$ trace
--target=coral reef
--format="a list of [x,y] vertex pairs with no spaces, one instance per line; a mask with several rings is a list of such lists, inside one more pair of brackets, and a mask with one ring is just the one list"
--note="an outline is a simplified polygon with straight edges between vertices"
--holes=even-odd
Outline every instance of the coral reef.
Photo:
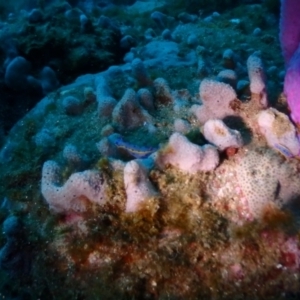
[[[160,1],[137,1],[128,6],[112,1],[77,1],[56,4],[57,13],[53,19],[49,17],[48,5],[28,9],[20,43],[29,44],[28,52],[15,50],[12,42],[3,55],[7,59],[2,75],[13,70],[14,60],[21,60],[24,70],[16,73],[33,87],[39,86],[44,98],[16,124],[3,139],[0,155],[0,219],[2,228],[0,238],[0,295],[8,299],[192,299],[236,300],[241,299],[298,299],[300,291],[300,236],[299,211],[300,189],[299,134],[297,126],[297,106],[292,106],[289,93],[295,91],[287,82],[289,72],[298,60],[297,50],[287,67],[286,77],[275,30],[276,16],[266,9],[266,4],[255,1],[243,1],[233,8],[234,1],[212,1],[209,5],[203,1],[175,1],[167,3]],[[32,59],[42,48],[46,55],[36,64]],[[118,52],[127,51],[123,64],[111,65],[121,59]],[[81,71],[85,74],[72,81],[68,74],[78,75]],[[71,45],[63,33],[68,33],[72,39]],[[66,27],[64,31],[55,32],[61,25]],[[30,41],[25,41],[24,32],[29,34]],[[59,70],[61,59],[65,62],[63,69]],[[285,75],[285,94],[281,94]],[[39,39],[34,42],[31,34],[36,34]],[[63,53],[54,52],[63,47]],[[288,106],[292,111],[290,120]]]

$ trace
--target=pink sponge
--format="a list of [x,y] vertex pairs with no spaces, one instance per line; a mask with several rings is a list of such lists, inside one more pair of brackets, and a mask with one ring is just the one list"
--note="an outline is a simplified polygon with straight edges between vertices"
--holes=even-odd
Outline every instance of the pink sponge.
[[87,201],[101,205],[105,203],[106,199],[106,191],[107,185],[102,174],[96,171],[89,170],[72,174],[66,182],[62,186],[58,185],[60,169],[58,165],[55,161],[46,161],[43,166],[41,187],[42,193],[50,208],[56,213],[81,212],[85,211],[87,207],[86,208]]
[[187,174],[194,174],[200,171],[210,171],[215,169],[219,163],[219,155],[216,147],[208,144],[203,146],[200,146],[189,141],[186,137],[179,133],[173,133],[169,139],[167,146],[163,150],[159,152],[156,158],[156,163],[159,168],[164,168],[169,165],[174,167]]
[[201,83],[199,89],[199,93],[201,100],[203,104],[199,105],[195,104],[191,107],[190,112],[195,115],[199,122],[203,124],[210,119],[222,119],[228,116],[236,115],[236,112],[231,108],[231,104],[237,97],[236,93],[232,87],[228,84],[214,80],[208,79],[204,79]]
[[286,66],[288,65],[293,55],[298,47],[300,40],[300,16],[299,18],[300,10],[300,0],[281,0],[281,7],[280,30],[280,40],[283,54]]
[[137,212],[140,208],[141,203],[147,200],[158,195],[154,187],[150,181],[147,175],[147,170],[136,160],[132,160],[125,165],[124,172],[124,184],[125,186],[127,199],[126,200],[126,206],[125,211],[129,213],[130,212]]

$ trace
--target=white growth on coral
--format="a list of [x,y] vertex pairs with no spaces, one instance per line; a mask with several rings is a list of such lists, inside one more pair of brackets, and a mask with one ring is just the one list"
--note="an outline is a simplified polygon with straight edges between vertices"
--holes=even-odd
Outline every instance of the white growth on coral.
[[247,63],[248,74],[250,81],[250,90],[252,95],[252,99],[257,102],[263,108],[269,107],[268,106],[268,102],[266,89],[265,76],[262,60],[255,54],[253,54],[248,58]]
[[257,121],[261,134],[263,134],[266,139],[269,146],[278,151],[287,157],[298,156],[300,153],[300,144],[297,135],[296,129],[288,117],[288,116],[278,111],[274,108],[270,108],[260,112],[257,117]]
[[168,143],[164,150],[159,152],[156,158],[156,162],[159,167],[164,167],[169,164],[177,168],[186,173],[193,174],[199,171],[209,171],[215,169],[219,163],[219,155],[217,150],[213,145],[208,145],[200,146],[190,142],[186,137],[179,133],[174,133],[170,138]]
[[228,128],[222,120],[214,119],[213,119],[206,122],[203,127],[203,133],[205,138],[211,143],[215,145],[218,149],[222,151],[230,147],[239,148],[243,146],[243,142],[242,137],[239,131]]
[[51,160],[44,163],[42,173],[42,181],[41,186],[42,194],[52,210],[57,213],[66,213],[72,211],[82,212],[86,210],[88,201],[99,204],[100,205],[105,203],[106,199],[106,188],[107,186],[102,174],[96,171],[89,170],[72,174],[63,186],[59,186],[59,178],[60,168],[56,162]]
[[132,160],[125,165],[124,172],[124,184],[125,186],[127,199],[126,200],[126,205],[125,212],[134,212],[138,211],[141,203],[157,195],[156,191],[149,179],[147,175],[147,170],[139,163],[135,160]]
[[225,83],[209,79],[205,79],[201,82],[199,90],[200,96],[203,103],[202,105],[196,105],[196,104],[191,107],[191,111],[197,118],[200,123],[203,124],[208,120],[213,118],[222,119],[227,116],[236,115],[235,111],[231,107],[231,102],[238,98],[233,88],[229,85]]

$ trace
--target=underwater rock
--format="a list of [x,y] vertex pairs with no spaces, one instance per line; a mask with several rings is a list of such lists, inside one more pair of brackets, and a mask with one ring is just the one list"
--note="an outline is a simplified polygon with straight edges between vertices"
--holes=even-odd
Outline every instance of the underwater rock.
[[255,36],[260,36],[262,32],[262,30],[258,27],[254,29],[252,34]]
[[[174,41],[166,40],[159,40],[153,39],[148,43],[142,47],[139,53],[141,59],[143,60],[146,67],[155,67],[159,66],[161,70],[166,70],[171,67],[189,66],[193,66],[197,61],[196,57],[195,52],[191,50],[190,52],[183,56],[179,56],[180,50],[180,44]],[[176,40],[176,38],[173,39]]]
[[42,70],[40,74],[40,78],[41,86],[43,90],[44,95],[45,95],[53,91],[58,88],[59,84],[59,82],[54,71],[49,66],[45,66]]
[[131,48],[135,46],[136,42],[134,38],[130,35],[125,35],[125,36],[121,38],[120,43],[120,47],[125,51],[127,51],[131,49]]
[[161,35],[162,35],[162,38],[166,40],[172,40],[172,35],[170,30],[168,29],[164,29]]
[[71,144],[66,144],[63,150],[63,155],[64,159],[68,162],[68,164],[74,167],[81,167],[85,165],[87,161],[87,158],[83,155],[81,155],[76,146]]
[[49,132],[51,131],[43,127],[34,137],[34,142],[36,146],[41,148],[42,149],[47,151],[48,150],[53,147],[54,147],[55,143],[55,139],[53,135],[53,133]]
[[96,99],[96,96],[93,88],[88,86],[86,87],[85,87],[83,92],[84,96],[84,102],[85,104],[89,104],[93,103]]
[[190,34],[187,38],[187,45],[189,45],[191,47],[196,47],[198,44],[199,43],[198,38],[195,34]]
[[108,80],[104,77],[106,76],[101,75],[99,76],[97,76],[95,80],[96,92],[96,98],[98,102],[100,102],[100,98],[103,97],[107,97],[112,96],[112,93],[110,88],[109,87]]
[[117,24],[112,20],[106,16],[102,15],[101,15],[98,20],[97,26],[101,27],[99,28],[107,29],[111,29],[117,32],[119,31],[119,28]]
[[96,98],[98,105],[97,109],[98,115],[101,119],[103,118],[107,118],[111,117],[112,112],[117,103],[117,102],[111,95],[111,91],[109,87],[108,83],[105,77],[103,76],[98,76],[95,81],[96,87]]
[[81,14],[79,20],[80,18],[80,22],[81,32],[86,33],[88,32],[90,22],[88,18],[85,14]]
[[172,94],[172,92],[167,81],[163,78],[156,78],[153,83],[154,88],[155,102],[159,104],[169,104],[173,102],[174,100]]
[[107,137],[103,137],[97,144],[96,142],[96,147],[103,157],[108,157],[119,158],[120,154],[114,142],[119,136],[118,134],[111,134],[111,135]]
[[209,72],[207,64],[204,58],[200,55],[198,59],[197,72],[197,77],[201,79],[207,76]]
[[70,22],[72,22],[76,23],[80,21],[80,16],[82,13],[82,11],[80,9],[76,8],[72,8],[68,10],[64,13],[65,18]]
[[42,21],[43,19],[43,14],[41,10],[35,8],[31,10],[28,14],[28,21],[31,23],[37,23]]
[[193,15],[186,12],[183,12],[179,14],[178,17],[179,20],[184,23],[191,23],[195,22],[198,18],[197,15]]
[[16,141],[8,140],[3,146],[0,151],[0,163],[7,163],[12,160],[14,152],[16,151],[18,147],[18,143]]
[[99,75],[95,77],[96,95],[96,99],[98,103],[97,112],[98,110],[98,115],[101,120],[109,120],[112,116],[113,112],[115,108],[118,103],[114,96],[121,94],[124,89],[120,88],[120,84],[124,85],[128,84],[130,85],[133,80],[131,77],[127,76],[123,70],[119,67],[115,66],[111,66],[108,70]]
[[6,69],[5,74],[5,84],[10,88],[13,90],[19,91],[23,91],[28,89],[27,77],[28,77],[31,70],[31,65],[29,61],[28,61],[24,58],[20,56],[18,56],[11,60]]
[[98,107],[97,110],[99,118],[102,120],[109,118],[111,118],[112,114],[113,111],[118,102],[112,97],[108,96],[104,97],[98,97],[97,99],[98,103]]
[[236,57],[233,51],[234,50],[229,49],[225,49],[222,56],[223,61],[222,63],[224,67],[230,69],[234,69],[236,65]]
[[142,88],[137,91],[137,97],[139,102],[145,109],[151,113],[152,111],[153,113],[155,109],[154,102],[154,98],[150,91],[149,90],[145,88]]
[[64,98],[62,102],[62,105],[66,114],[70,116],[77,116],[81,114],[83,110],[83,103],[77,98],[73,96],[68,96]]
[[135,58],[131,63],[132,72],[134,77],[138,82],[138,83],[142,88],[142,86],[146,86],[151,84],[151,80],[146,69],[144,64],[141,59],[137,58]]
[[18,217],[12,215],[11,217],[6,218],[2,225],[2,231],[6,237],[6,238],[13,237],[17,237],[23,230],[22,224],[21,223]]
[[124,56],[123,61],[126,63],[131,63],[135,57],[135,53],[131,51],[127,52]]
[[168,26],[167,25],[167,24],[169,17],[163,13],[162,13],[158,11],[155,11],[151,13],[151,19],[157,24],[159,28],[163,29]]
[[144,38],[148,41],[151,41],[154,37],[155,39],[156,34],[154,30],[152,28],[148,28],[145,32],[144,34]]
[[31,265],[31,256],[29,247],[26,244],[26,239],[24,235],[24,230],[23,225],[18,217],[14,216],[10,216],[3,221],[2,229],[4,234],[6,238],[6,242],[0,250],[0,268],[8,272],[10,276],[17,278],[21,276],[28,275]]

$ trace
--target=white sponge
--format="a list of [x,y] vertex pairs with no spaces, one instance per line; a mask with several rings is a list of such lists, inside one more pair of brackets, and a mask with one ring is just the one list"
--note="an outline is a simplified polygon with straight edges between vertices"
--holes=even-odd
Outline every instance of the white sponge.
[[288,116],[280,112],[273,108],[269,108],[260,112],[257,117],[257,121],[260,132],[263,134],[267,141],[268,145],[278,151],[282,154],[287,157],[300,156],[300,145],[295,126],[293,125]]
[[261,59],[255,54],[253,54],[248,58],[247,63],[248,74],[250,81],[250,82],[251,99],[255,101],[259,104],[260,107],[264,108],[268,107],[268,102],[266,89],[265,76],[263,64]]
[[222,151],[229,147],[238,148],[242,147],[243,145],[243,141],[241,135],[239,131],[228,128],[222,120],[214,119],[213,119],[206,122],[203,127],[203,133],[205,138],[211,143],[215,145],[218,149]]
[[170,138],[168,143],[164,150],[159,152],[156,158],[156,162],[159,167],[164,167],[170,165],[176,167],[185,173],[194,174],[199,171],[209,171],[215,169],[219,162],[219,155],[217,150],[214,146],[210,145],[199,146],[190,142],[186,137],[179,133],[174,133]]
[[140,204],[146,200],[156,196],[157,192],[150,181],[147,175],[147,170],[139,163],[135,159],[126,164],[124,171],[124,183],[126,191],[127,198],[126,203],[126,207],[125,212],[135,212],[139,210]]
[[199,91],[200,97],[203,103],[202,105],[196,105],[196,104],[191,107],[191,111],[197,118],[200,123],[203,124],[208,120],[214,118],[222,119],[227,116],[236,115],[236,112],[232,108],[232,102],[238,98],[233,88],[228,84],[209,79],[205,79],[200,83]]
[[59,186],[59,177],[60,169],[57,163],[53,161],[46,161],[43,166],[42,175],[42,181],[41,186],[42,194],[52,210],[57,213],[64,213],[72,211],[82,212],[86,210],[88,201],[103,205],[106,200],[106,183],[102,175],[96,171],[89,170],[72,174],[63,186]]

